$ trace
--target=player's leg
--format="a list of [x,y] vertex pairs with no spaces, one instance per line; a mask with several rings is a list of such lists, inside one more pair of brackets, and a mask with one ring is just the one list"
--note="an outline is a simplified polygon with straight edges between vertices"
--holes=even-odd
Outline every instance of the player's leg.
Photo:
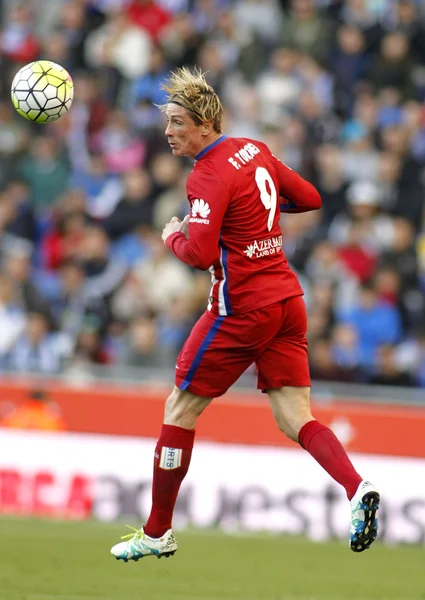
[[333,432],[326,426],[315,420],[311,414],[309,405],[310,387],[301,387],[285,386],[280,388],[267,390],[277,425],[289,438],[298,443],[325,469],[332,478],[344,487],[351,504],[351,511],[350,546],[353,551],[360,552],[370,547],[377,536],[378,523],[377,518],[380,497],[375,487],[368,481],[363,480],[354,468],[344,448]]
[[186,390],[184,392],[175,386],[173,391],[166,402],[162,430],[155,449],[154,460],[154,469],[152,489],[152,509],[143,531],[152,538],[160,538],[167,530],[171,529],[173,513],[179,490],[182,482],[188,471],[190,463],[195,436],[196,423],[198,418],[211,401],[211,398],[197,396]]
[[373,485],[363,480],[354,468],[343,447],[333,432],[326,426],[314,419],[310,409],[310,385],[306,333],[307,325],[304,302],[300,297],[284,302],[281,331],[257,361],[259,373],[259,387],[267,391],[278,427],[291,439],[299,443],[329,474],[332,478],[344,487],[352,508],[352,524],[350,536],[350,546],[355,551],[361,551],[369,547],[376,537],[377,529],[376,514],[379,504],[379,495]]
[[[152,510],[145,526],[129,535],[129,540],[116,545],[110,550],[117,558],[125,560],[137,560],[145,555],[168,556],[173,554],[177,548],[176,541],[171,529],[172,517],[179,489],[189,467],[195,436],[196,420],[213,398],[223,395],[255,359],[255,348],[246,351],[247,340],[251,340],[257,328],[256,316],[241,318],[236,316],[226,317],[217,317],[206,311],[195,325],[178,358],[176,373],[176,386],[166,402],[163,427],[155,450],[152,495]],[[263,340],[264,347],[268,343],[273,334]]]
[[148,519],[145,525],[127,536],[127,541],[121,542],[112,548],[111,552],[117,559],[121,559],[126,562],[130,559],[136,561],[145,556],[153,555],[159,557],[173,555],[177,549],[176,539],[171,529],[174,509],[180,487],[189,468],[195,436],[195,430],[197,419],[212,399],[199,396],[175,387],[165,403],[164,420],[160,436],[155,448],[152,490],[152,508]]
[[284,386],[280,388],[267,390],[272,409],[277,425],[282,432],[309,452],[312,456],[329,474],[334,480],[344,487],[349,501],[353,498],[362,480],[361,476],[356,472],[343,447],[332,431],[325,425],[314,419],[310,409],[310,387]]
[[363,478],[356,472],[345,451],[333,432],[326,426],[315,420],[310,410],[310,387],[284,386],[276,389],[267,388],[267,392],[275,419],[279,429],[309,452],[322,467],[330,474],[333,479],[343,486],[349,500],[353,497]]

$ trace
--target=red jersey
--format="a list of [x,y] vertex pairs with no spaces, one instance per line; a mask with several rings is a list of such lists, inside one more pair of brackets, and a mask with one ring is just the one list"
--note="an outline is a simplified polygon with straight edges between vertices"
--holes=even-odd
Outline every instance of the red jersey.
[[315,188],[272,155],[267,146],[261,142],[243,138],[229,138],[222,136],[197,156],[194,168],[187,180],[187,191],[191,216],[188,227],[188,239],[181,231],[167,237],[166,243],[175,256],[188,265],[211,272],[212,286],[207,309],[218,315],[241,314],[303,293],[297,277],[289,266],[282,249],[282,234],[279,224],[280,212],[301,212],[321,208],[321,198]]

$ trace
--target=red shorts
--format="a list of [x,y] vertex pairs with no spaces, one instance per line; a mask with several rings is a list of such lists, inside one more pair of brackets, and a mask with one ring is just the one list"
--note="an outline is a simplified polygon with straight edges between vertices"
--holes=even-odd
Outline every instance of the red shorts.
[[240,315],[216,316],[207,310],[194,326],[179,355],[176,367],[175,385],[181,389],[189,391],[196,395],[212,398],[221,396],[235,383],[251,364],[255,363],[258,371],[258,389],[274,389],[284,386],[310,386],[310,380],[306,334],[307,330],[307,320],[305,304],[302,296],[298,296]]

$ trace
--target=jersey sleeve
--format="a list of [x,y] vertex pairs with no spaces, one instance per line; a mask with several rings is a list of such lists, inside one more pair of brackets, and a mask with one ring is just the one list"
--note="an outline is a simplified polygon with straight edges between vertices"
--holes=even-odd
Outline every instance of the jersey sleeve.
[[190,205],[190,218],[188,226],[188,239],[182,232],[175,233],[167,238],[166,245],[178,259],[190,266],[203,270],[207,270],[219,256],[219,239],[224,216],[230,201],[230,194],[226,187],[213,169],[204,168],[192,172],[187,181],[187,192]]
[[305,212],[321,208],[322,202],[320,194],[313,185],[304,179],[294,171],[282,163],[280,160],[273,156],[275,166],[278,177],[280,198],[280,208],[281,212],[292,213],[296,213]]

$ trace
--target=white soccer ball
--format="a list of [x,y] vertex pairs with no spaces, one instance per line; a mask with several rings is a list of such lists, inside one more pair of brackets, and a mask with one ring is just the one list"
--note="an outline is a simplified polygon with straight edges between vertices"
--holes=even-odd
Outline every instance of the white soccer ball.
[[51,61],[45,60],[40,60],[28,64],[19,70],[13,80],[11,88],[11,96],[13,104],[18,113],[25,118],[34,122],[41,123],[54,122],[68,112],[73,101],[74,87],[72,79],[68,72],[61,66]]

